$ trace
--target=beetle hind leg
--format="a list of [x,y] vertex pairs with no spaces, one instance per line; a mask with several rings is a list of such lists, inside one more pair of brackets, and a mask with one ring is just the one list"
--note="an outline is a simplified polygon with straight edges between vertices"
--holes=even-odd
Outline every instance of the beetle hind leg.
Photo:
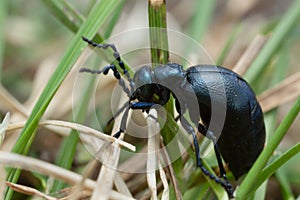
[[214,149],[218,164],[220,172],[220,176],[225,180],[226,188],[227,193],[229,194],[230,198],[233,198],[233,194],[234,190],[232,186],[228,180],[226,174],[226,173],[222,160],[220,151],[218,146],[217,141],[215,134],[211,131],[209,130],[203,125],[199,123],[198,126],[198,131],[203,135],[209,139],[212,140],[214,147]]
[[[193,136],[193,143],[195,148],[195,152],[197,167],[199,167],[204,174],[209,177],[217,183],[221,185],[226,191],[229,197],[233,198],[234,189],[230,183],[227,179],[224,167],[223,166],[221,158],[218,147],[216,142],[214,142],[214,146],[217,157],[218,162],[220,169],[222,179],[209,172],[203,165],[201,159],[200,154],[198,141],[194,129],[190,123],[181,115],[180,114],[180,119],[181,123],[184,128],[189,134]],[[211,133],[207,131],[208,135],[212,134]],[[200,124],[202,129],[204,126]],[[211,137],[213,136],[215,135],[211,135]],[[205,136],[207,135],[206,133]]]

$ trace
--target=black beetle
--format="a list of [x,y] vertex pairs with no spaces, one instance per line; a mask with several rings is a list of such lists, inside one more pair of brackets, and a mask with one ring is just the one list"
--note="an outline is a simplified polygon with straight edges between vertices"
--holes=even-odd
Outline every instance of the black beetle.
[[[114,136],[117,137],[126,130],[126,123],[129,109],[140,109],[147,112],[153,105],[157,104],[164,105],[169,99],[171,94],[175,97],[176,109],[179,115],[176,119],[180,119],[180,121],[186,131],[193,136],[193,141],[195,150],[197,167],[200,167],[203,173],[224,187],[231,199],[233,197],[234,189],[227,179],[225,170],[222,163],[221,154],[236,179],[247,172],[251,167],[264,147],[265,137],[265,129],[263,115],[262,111],[253,91],[244,79],[229,69],[211,65],[202,65],[192,66],[185,71],[181,65],[174,63],[170,63],[158,66],[154,69],[149,66],[144,66],[136,72],[132,80],[121,59],[116,47],[112,44],[98,44],[84,37],[83,40],[92,46],[105,49],[109,47],[113,49],[115,58],[122,69],[124,74],[129,82],[130,87],[128,88],[114,64],[110,64],[102,70],[92,70],[84,68],[80,69],[80,72],[100,73],[107,74],[109,70],[113,71],[115,77],[129,97],[129,101],[121,107],[115,116],[126,110],[122,118],[120,129]],[[215,152],[220,170],[221,178],[217,177],[209,172],[202,164],[199,152],[199,147],[194,128],[182,114],[188,112],[191,120],[197,127],[199,132],[213,141]],[[216,111],[217,120],[220,112],[224,116],[223,122],[213,121],[213,115]],[[217,126],[221,127],[220,133],[214,132],[210,122],[218,124]],[[202,119],[202,123],[198,122]]]

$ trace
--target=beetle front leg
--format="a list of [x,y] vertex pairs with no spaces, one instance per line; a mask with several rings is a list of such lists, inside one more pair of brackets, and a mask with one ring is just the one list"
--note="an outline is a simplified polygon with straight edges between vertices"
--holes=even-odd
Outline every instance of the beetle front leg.
[[125,109],[124,113],[122,117],[120,128],[118,132],[112,136],[117,138],[121,135],[120,134],[124,132],[126,128],[126,121],[127,123],[129,109],[138,110],[148,110],[156,103],[142,102],[127,102],[117,111],[117,115],[118,115],[122,112],[121,111]]
[[130,109],[137,110],[150,110],[151,107],[155,105],[155,103],[147,102],[132,102],[130,105]]
[[121,133],[123,133],[125,131],[126,127],[127,119],[128,119],[129,107],[126,107],[126,108],[123,115],[121,120],[121,124],[118,132],[113,135],[113,137],[118,138],[120,137]]

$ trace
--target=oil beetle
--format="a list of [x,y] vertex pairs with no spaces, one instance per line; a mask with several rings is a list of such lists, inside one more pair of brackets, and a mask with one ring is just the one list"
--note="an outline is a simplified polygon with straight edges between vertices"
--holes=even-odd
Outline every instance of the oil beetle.
[[[114,52],[114,57],[117,61],[129,83],[129,87],[125,86],[125,82],[114,64],[107,65],[103,70],[92,70],[85,68],[80,69],[80,72],[86,72],[106,75],[110,69],[130,99],[117,112],[115,116],[125,110],[119,130],[114,136],[119,137],[121,133],[125,131],[128,114],[129,109],[139,109],[147,112],[153,105],[157,104],[164,105],[169,99],[171,94],[175,97],[176,109],[179,114],[178,118],[184,128],[193,138],[197,166],[201,169],[204,174],[223,186],[230,198],[233,198],[234,189],[227,179],[221,156],[228,165],[228,167],[236,179],[247,172],[251,167],[264,147],[265,137],[265,129],[262,111],[253,91],[244,79],[229,69],[211,65],[202,65],[192,66],[185,71],[181,65],[174,63],[170,63],[158,66],[154,69],[149,66],[144,66],[137,71],[132,79],[125,67],[116,48],[113,44],[98,44],[84,37],[82,39],[90,45],[96,47],[104,49],[111,48]],[[182,115],[188,112],[191,121],[197,128],[200,133],[212,140],[220,172],[220,177],[213,175],[202,165],[196,133],[193,127],[187,119]],[[224,115],[223,123],[212,119],[216,110],[216,116]],[[220,133],[214,132],[212,124],[216,124],[221,128]]]

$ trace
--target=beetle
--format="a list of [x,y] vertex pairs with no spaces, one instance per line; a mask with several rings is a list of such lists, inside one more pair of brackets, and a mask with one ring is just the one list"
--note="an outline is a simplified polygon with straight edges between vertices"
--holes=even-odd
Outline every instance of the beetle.
[[[129,83],[129,87],[127,87],[116,66],[113,64],[108,65],[101,70],[93,70],[86,68],[81,68],[79,72],[86,72],[106,75],[111,70],[121,86],[128,96],[129,100],[118,110],[115,116],[125,110],[119,130],[113,137],[119,137],[121,133],[125,131],[129,108],[147,111],[156,104],[165,105],[172,94],[175,100],[176,109],[179,115],[176,119],[180,121],[183,127],[193,138],[196,160],[196,165],[201,169],[204,174],[223,186],[230,198],[233,198],[234,188],[228,180],[222,161],[223,158],[236,179],[248,172],[264,147],[265,139],[265,129],[263,113],[255,94],[247,82],[241,76],[230,70],[219,66],[209,65],[198,65],[190,67],[184,70],[182,66],[176,63],[169,63],[164,65],[160,65],[153,69],[149,66],[143,66],[135,72],[133,79],[130,76],[114,44],[98,44],[84,37],[81,38],[86,42],[94,47],[105,49],[110,48],[113,50],[113,54]],[[197,128],[200,133],[212,140],[220,172],[220,177],[213,175],[203,166],[199,151],[199,146],[193,125],[188,121],[183,114],[188,113],[191,121]],[[220,113],[215,114],[215,111],[221,111],[224,115],[223,123],[213,119],[213,115],[218,117]],[[221,129],[220,133],[214,132],[212,124],[217,124]]]

